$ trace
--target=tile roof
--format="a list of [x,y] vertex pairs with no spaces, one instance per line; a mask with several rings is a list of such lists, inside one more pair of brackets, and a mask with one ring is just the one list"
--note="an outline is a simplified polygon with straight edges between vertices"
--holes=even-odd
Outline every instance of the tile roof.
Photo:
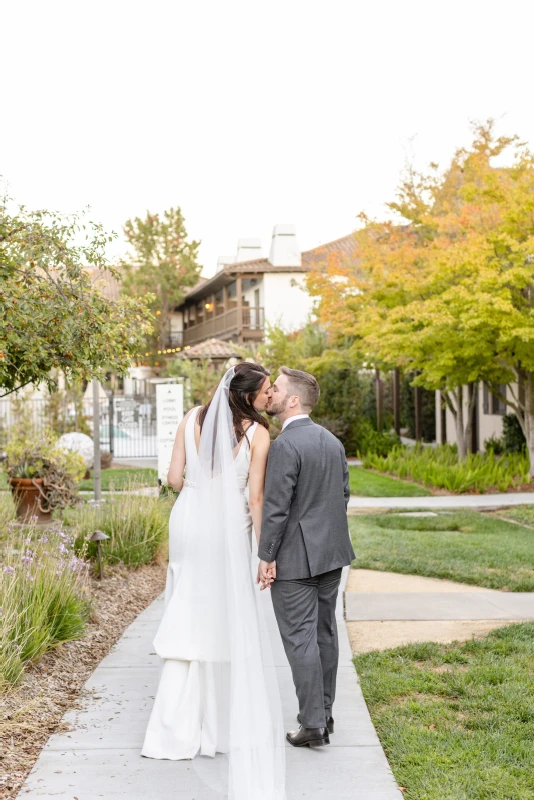
[[183,350],[177,355],[177,358],[184,359],[218,359],[225,360],[231,358],[236,358],[240,357],[233,347],[231,343],[213,338]]
[[301,253],[301,266],[273,266],[267,258],[257,259],[225,265],[226,266],[209,279],[203,278],[185,294],[185,298],[190,297],[205,288],[213,291],[231,282],[231,276],[238,274],[289,273],[300,272],[304,273],[309,271],[314,267],[326,261],[330,256],[335,255],[343,259],[350,258],[356,258],[356,240],[353,233],[307,251]]

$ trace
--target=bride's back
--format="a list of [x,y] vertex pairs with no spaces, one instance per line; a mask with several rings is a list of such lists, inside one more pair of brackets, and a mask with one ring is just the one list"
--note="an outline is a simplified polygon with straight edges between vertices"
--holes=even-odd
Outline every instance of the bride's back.
[[[196,424],[198,413],[201,407],[196,407],[192,411],[185,428],[186,470],[186,479],[183,486],[193,488],[197,485],[199,478],[200,463],[198,454],[200,443],[200,426]],[[248,481],[248,475],[250,466],[251,444],[258,423],[255,422],[248,427],[235,455],[234,464],[240,489],[245,489]]]

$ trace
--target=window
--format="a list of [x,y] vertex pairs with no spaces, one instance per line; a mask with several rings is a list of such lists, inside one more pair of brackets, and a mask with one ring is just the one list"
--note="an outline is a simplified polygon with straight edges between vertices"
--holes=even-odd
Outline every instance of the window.
[[[497,396],[492,393],[484,383],[483,400],[483,410],[484,414],[497,415],[502,415],[506,414],[506,403]],[[499,393],[504,397],[506,397],[506,391],[507,387],[504,383],[499,386]]]

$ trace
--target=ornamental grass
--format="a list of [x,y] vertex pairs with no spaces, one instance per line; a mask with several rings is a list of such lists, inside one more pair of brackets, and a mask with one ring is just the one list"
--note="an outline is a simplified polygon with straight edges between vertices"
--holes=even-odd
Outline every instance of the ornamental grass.
[[506,492],[510,490],[519,489],[530,482],[528,456],[522,453],[516,453],[498,456],[494,452],[480,453],[468,455],[465,460],[459,462],[456,446],[442,445],[435,447],[425,447],[418,445],[414,447],[396,446],[385,456],[367,453],[362,466],[416,482],[425,486],[445,489],[452,493],[482,493],[490,491]]
[[140,494],[141,490],[130,487],[129,493],[120,492],[108,495],[97,503],[92,501],[65,512],[64,517],[65,523],[72,532],[75,551],[84,554],[93,561],[96,557],[96,543],[87,543],[87,540],[95,530],[100,530],[110,537],[108,541],[102,542],[102,559],[104,564],[113,565],[121,563],[130,568],[134,568],[151,563],[158,558],[163,549],[168,537],[168,525],[170,501],[167,499]]
[[1,541],[0,561],[0,690],[20,679],[26,665],[37,660],[60,643],[76,639],[83,635],[90,610],[90,605],[87,587],[87,569],[83,561],[74,553],[72,536],[64,531],[59,523],[42,532],[34,524],[21,528],[8,522],[7,534]]

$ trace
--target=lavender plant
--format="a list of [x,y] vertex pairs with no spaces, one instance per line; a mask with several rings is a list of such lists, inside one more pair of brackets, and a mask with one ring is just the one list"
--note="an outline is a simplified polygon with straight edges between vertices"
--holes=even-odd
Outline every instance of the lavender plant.
[[8,527],[8,537],[4,539],[0,573],[0,689],[19,680],[26,665],[39,659],[42,655],[62,642],[76,639],[83,635],[90,610],[90,604],[87,586],[87,564],[74,552],[72,536],[58,524],[41,533],[34,524],[21,530],[11,523]]

